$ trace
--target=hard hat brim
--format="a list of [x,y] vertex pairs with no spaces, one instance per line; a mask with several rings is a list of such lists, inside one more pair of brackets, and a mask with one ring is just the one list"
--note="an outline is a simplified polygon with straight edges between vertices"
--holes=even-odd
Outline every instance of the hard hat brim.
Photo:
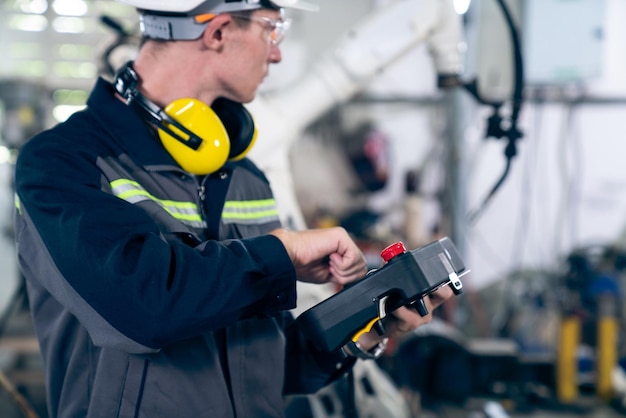
[[286,8],[302,10],[307,11],[312,11],[316,12],[319,11],[319,6],[315,4],[304,1],[298,0],[270,0],[271,3],[281,8]]

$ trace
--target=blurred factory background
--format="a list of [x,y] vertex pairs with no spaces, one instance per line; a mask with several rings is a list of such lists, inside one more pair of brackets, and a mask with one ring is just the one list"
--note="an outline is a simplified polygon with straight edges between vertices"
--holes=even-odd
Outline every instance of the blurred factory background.
[[[413,249],[446,235],[453,239],[471,273],[464,277],[465,293],[440,309],[436,322],[403,341],[398,341],[376,366],[357,370],[356,410],[347,408],[340,388],[332,387],[307,400],[312,417],[514,416],[617,416],[626,414],[625,272],[626,264],[626,140],[622,139],[626,110],[626,2],[622,0],[318,0],[320,13],[292,13],[292,31],[281,46],[284,62],[272,68],[258,98],[249,105],[259,128],[259,140],[251,156],[267,173],[274,186],[285,223],[294,228],[342,225],[358,239],[373,269],[380,265],[379,251],[399,239]],[[82,107],[97,76],[109,77],[135,54],[138,43],[135,10],[112,0],[0,0],[0,255],[0,417],[46,416],[40,361],[30,327],[28,308],[13,248],[12,225],[13,202],[12,167],[21,145],[37,132],[63,120]]]

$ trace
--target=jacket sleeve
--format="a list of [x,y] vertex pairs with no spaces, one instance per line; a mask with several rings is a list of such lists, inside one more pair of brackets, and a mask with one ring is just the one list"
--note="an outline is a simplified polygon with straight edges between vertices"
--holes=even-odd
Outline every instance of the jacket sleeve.
[[207,241],[194,248],[180,242],[168,242],[161,233],[158,226],[145,211],[101,190],[100,176],[92,149],[51,133],[30,140],[22,149],[16,165],[16,239],[19,263],[25,276],[47,290],[58,302],[79,319],[96,344],[136,351],[148,351],[158,349],[166,344],[226,326],[244,317],[255,315],[270,315],[295,307],[295,272],[286,251],[278,239],[272,236],[226,241]]
[[300,332],[296,322],[291,313],[287,312],[284,315],[284,326],[287,344],[286,353],[286,375],[284,389],[284,395],[305,394],[312,394],[342,376],[354,366],[356,358],[347,356],[339,350],[332,352],[325,352],[317,350]]

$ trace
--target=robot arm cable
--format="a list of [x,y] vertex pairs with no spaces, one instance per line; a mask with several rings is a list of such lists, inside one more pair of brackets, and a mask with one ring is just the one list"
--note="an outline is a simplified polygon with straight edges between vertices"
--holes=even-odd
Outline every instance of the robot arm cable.
[[487,138],[491,137],[500,138],[505,137],[509,140],[504,150],[506,161],[505,170],[483,201],[478,209],[470,212],[468,216],[470,222],[473,223],[481,215],[492,198],[507,178],[510,171],[512,160],[517,154],[517,142],[523,135],[518,126],[519,113],[523,103],[524,77],[524,72],[523,59],[519,35],[508,8],[503,0],[497,0],[503,13],[510,32],[514,56],[514,89],[512,93],[512,109],[510,119],[510,124],[507,130],[501,127],[502,119],[499,114],[501,103],[487,101],[480,96],[475,82],[466,84],[465,87],[479,102],[490,105],[495,109],[488,121],[488,126],[486,136]]

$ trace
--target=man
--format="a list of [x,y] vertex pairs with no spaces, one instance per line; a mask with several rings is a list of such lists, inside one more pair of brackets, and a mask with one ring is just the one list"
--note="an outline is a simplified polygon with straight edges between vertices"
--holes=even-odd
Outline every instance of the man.
[[[113,84],[98,79],[85,110],[29,141],[21,150],[16,167],[16,228],[19,263],[26,278],[34,323],[44,359],[50,417],[282,417],[282,394],[314,392],[353,366],[354,355],[367,357],[380,350],[382,338],[373,331],[364,335],[351,351],[319,352],[300,336],[287,311],[295,306],[295,281],[346,284],[366,274],[362,253],[342,228],[294,232],[280,228],[268,181],[244,155],[255,139],[242,104],[252,100],[270,65],[281,60],[279,44],[288,24],[282,17],[282,6],[299,6],[295,0],[180,0],[122,0],[140,9],[142,29],[146,38],[134,63],[124,67]],[[386,336],[397,336],[431,320],[403,307],[388,317]],[[426,301],[430,311],[452,295],[447,287]],[[212,161],[223,146],[229,148],[227,161]]]

